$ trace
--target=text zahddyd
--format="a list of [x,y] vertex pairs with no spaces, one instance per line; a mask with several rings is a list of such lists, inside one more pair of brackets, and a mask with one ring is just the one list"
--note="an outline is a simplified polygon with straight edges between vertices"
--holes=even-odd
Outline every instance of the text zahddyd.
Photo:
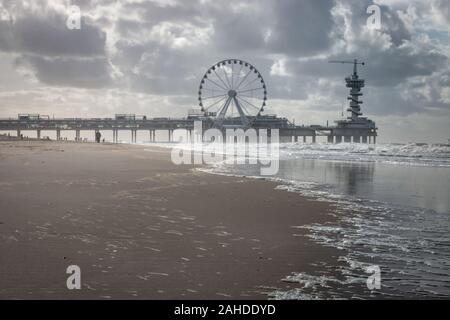
[[213,309],[208,307],[192,306],[183,305],[175,307],[174,314],[177,315],[199,315],[204,318],[209,312],[221,315],[270,315],[275,314],[275,305],[250,305],[246,304],[238,305],[225,305],[219,304],[217,309]]

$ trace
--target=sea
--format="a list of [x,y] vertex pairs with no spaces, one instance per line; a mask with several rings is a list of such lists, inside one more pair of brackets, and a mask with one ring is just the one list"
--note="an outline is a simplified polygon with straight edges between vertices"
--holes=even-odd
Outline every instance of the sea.
[[[313,274],[299,270],[285,276],[280,280],[294,284],[290,290],[274,290],[268,293],[270,299],[406,299],[450,299],[450,145],[410,143],[406,144],[380,143],[375,145],[342,143],[338,144],[326,144],[280,143],[276,159],[279,165],[279,171],[273,176],[263,176],[260,171],[262,164],[241,164],[219,161],[200,169],[215,174],[242,176],[255,179],[265,179],[279,182],[278,188],[330,203],[333,208],[329,222],[321,224],[317,223],[292,227],[292,234],[300,240],[304,237],[323,246],[335,248],[339,254],[335,257],[335,262],[317,261],[313,263]],[[189,143],[180,147],[186,150],[193,147]],[[159,144],[173,149],[174,144]]]

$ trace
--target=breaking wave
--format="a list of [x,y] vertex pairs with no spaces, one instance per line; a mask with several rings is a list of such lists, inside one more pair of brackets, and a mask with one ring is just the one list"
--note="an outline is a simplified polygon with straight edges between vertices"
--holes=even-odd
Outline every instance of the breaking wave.
[[377,162],[382,162],[396,164],[423,165],[439,166],[450,167],[450,145],[442,144],[421,144],[417,143],[401,144],[375,144],[377,145],[344,143],[338,144],[306,144],[296,143],[294,144],[280,144],[281,157],[286,158],[295,158],[318,159],[342,161]]

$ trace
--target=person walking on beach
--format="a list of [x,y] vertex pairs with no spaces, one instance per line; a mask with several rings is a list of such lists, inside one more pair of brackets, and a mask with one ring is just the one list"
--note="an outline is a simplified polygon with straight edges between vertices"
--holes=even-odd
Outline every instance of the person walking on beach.
[[98,131],[96,131],[95,134],[95,139],[97,143],[100,143],[101,137],[101,133]]

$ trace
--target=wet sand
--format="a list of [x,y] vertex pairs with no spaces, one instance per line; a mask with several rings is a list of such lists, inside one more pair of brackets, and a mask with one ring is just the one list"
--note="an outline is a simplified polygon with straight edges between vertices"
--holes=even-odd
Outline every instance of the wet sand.
[[[329,220],[332,209],[327,203],[310,200],[294,193],[274,189],[277,185],[272,182],[214,175],[199,172],[192,166],[171,164],[169,151],[160,148],[124,145],[43,141],[0,141],[0,299],[267,299],[266,293],[278,289],[296,288],[296,284],[283,282],[282,278],[293,272],[311,272],[314,260],[334,261],[338,254],[335,250],[314,244],[302,236],[304,230],[292,227]],[[68,290],[66,286],[66,267],[77,264],[81,269],[82,290]]]

